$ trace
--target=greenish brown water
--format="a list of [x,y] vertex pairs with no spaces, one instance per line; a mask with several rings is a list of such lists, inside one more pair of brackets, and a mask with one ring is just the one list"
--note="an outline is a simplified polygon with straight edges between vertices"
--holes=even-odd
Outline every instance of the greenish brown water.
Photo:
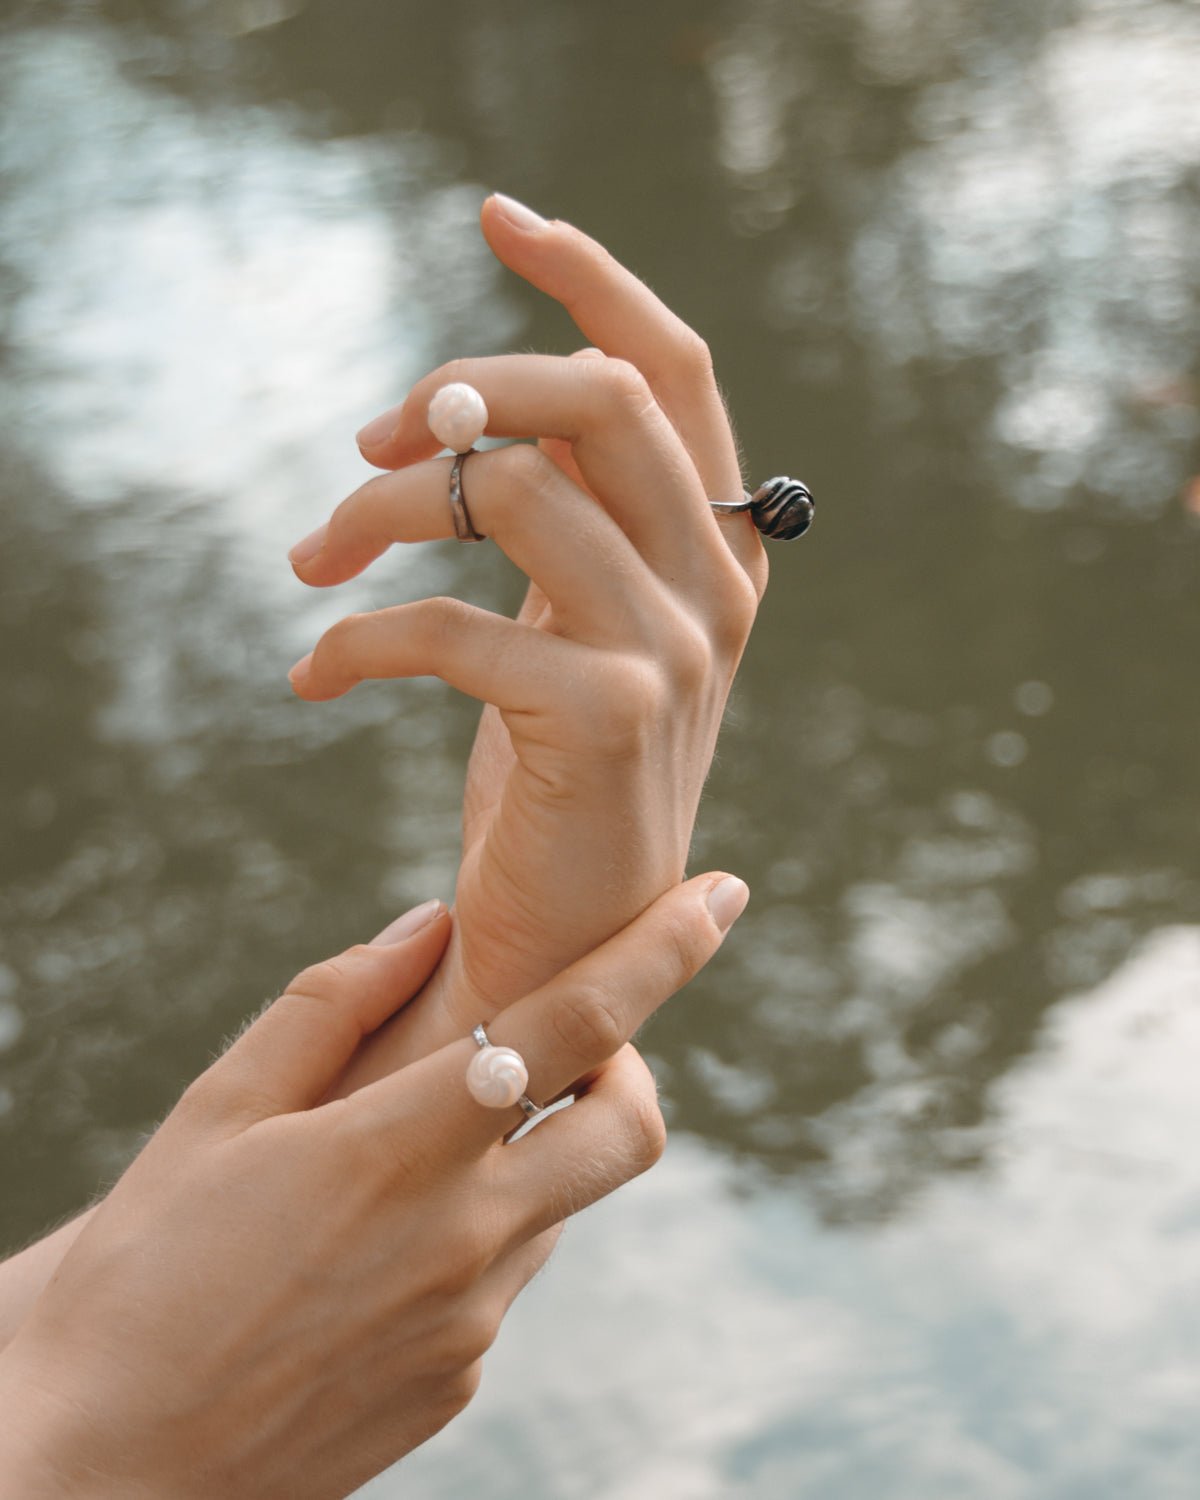
[[318,709],[292,701],[282,675],[325,622],[349,610],[445,590],[509,606],[518,582],[491,549],[413,548],[328,598],[293,582],[282,555],[363,472],[349,435],[428,367],[463,350],[573,347],[564,315],[492,265],[473,225],[483,191],[497,187],[597,234],[710,339],[753,475],[798,472],[819,496],[812,537],[781,551],[711,779],[692,863],[745,874],[754,903],[720,960],[647,1034],[676,1143],[652,1177],[582,1220],[513,1316],[475,1409],[370,1493],[675,1500],[721,1497],[1190,1497],[1197,1471],[1200,1057],[1200,609],[1200,301],[1200,14],[1160,0],[990,7],[905,3],[600,6],[540,0],[508,7],[227,0],[208,4],[7,5],[0,61],[0,409],[5,457],[0,496],[0,1127],[4,1239],[15,1246],[110,1178],[231,1026],[304,963],[373,932],[407,903],[452,890],[461,774],[476,711],[435,684],[379,685]]

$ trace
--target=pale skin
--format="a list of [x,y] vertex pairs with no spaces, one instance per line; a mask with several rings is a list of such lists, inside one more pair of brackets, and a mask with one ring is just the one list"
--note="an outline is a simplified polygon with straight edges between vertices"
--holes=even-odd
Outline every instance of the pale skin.
[[310,700],[335,698],[366,678],[436,675],[487,704],[469,768],[464,800],[464,849],[455,892],[456,935],[421,1004],[386,1030],[345,1081],[351,1087],[451,1039],[607,937],[682,878],[697,808],[729,692],[767,578],[766,554],[747,515],[715,519],[707,500],[742,495],[737,449],[705,344],[642,284],[583,233],[494,196],[482,208],[482,230],[498,259],[567,308],[589,345],[573,358],[527,355],[458,360],[421,379],[404,402],[359,433],[363,455],[386,472],[343,501],[328,524],[292,550],[293,565],[304,582],[326,588],[358,574],[393,543],[452,537],[446,461],[426,422],[429,400],[443,385],[461,380],[481,391],[489,411],[488,435],[541,440],[470,457],[462,473],[474,525],[505,551],[530,579],[528,596],[516,622],[453,599],[434,599],[348,618],[329,631],[291,674],[296,693]]
[[[517,622],[444,598],[349,618],[329,631],[292,674],[300,697],[334,698],[365,678],[433,674],[486,702],[464,793],[464,842],[450,950],[418,1001],[377,1032],[332,1092],[347,1091],[450,1042],[614,933],[683,875],[695,815],[729,690],[768,576],[765,553],[748,516],[713,518],[707,499],[740,497],[742,482],[736,446],[705,343],[600,246],[572,226],[541,220],[510,200],[492,197],[482,206],[482,231],[500,261],[566,307],[590,346],[568,359],[526,355],[456,361],[420,380],[403,404],[364,428],[359,439],[364,456],[385,472],[342,502],[328,525],[293,549],[293,566],[305,583],[326,588],[356,575],[394,542],[451,537],[447,469],[425,419],[430,398],[445,383],[465,379],[486,397],[491,436],[536,436],[540,444],[472,456],[463,474],[475,525],[513,558],[532,580]],[[0,1266],[0,1345],[10,1335],[86,1220],[86,1214]]]
[[404,941],[379,940],[307,970],[189,1091],[87,1224],[0,1360],[0,1496],[5,1500],[209,1500],[332,1500],[353,1490],[432,1435],[467,1404],[479,1383],[480,1363],[512,1301],[544,1261],[558,1223],[654,1164],[665,1135],[652,1078],[628,1040],[651,1012],[707,962],[746,901],[741,881],[712,873],[677,887],[601,948],[504,1010],[490,1038],[523,1054],[536,1097],[550,1099],[574,1084],[578,1100],[510,1145],[503,1138],[525,1118],[517,1108],[487,1109],[471,1098],[463,1079],[476,1045],[464,1036],[344,1099],[326,1099],[332,1084],[393,1013],[418,991],[443,953],[452,924],[441,907]]

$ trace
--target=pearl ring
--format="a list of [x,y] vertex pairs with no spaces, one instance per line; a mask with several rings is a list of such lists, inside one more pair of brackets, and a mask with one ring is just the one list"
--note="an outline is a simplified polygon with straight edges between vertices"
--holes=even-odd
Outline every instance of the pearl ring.
[[512,1048],[491,1045],[482,1022],[473,1028],[471,1035],[479,1049],[469,1063],[466,1072],[467,1089],[476,1101],[488,1108],[501,1109],[519,1106],[529,1119],[542,1112],[525,1092],[528,1081],[528,1071],[522,1056]]
[[467,508],[462,482],[462,471],[467,457],[476,450],[474,445],[485,430],[488,419],[487,406],[481,394],[468,383],[454,382],[440,388],[429,402],[427,421],[433,437],[456,454],[451,470],[450,478],[449,501],[455,536],[461,542],[483,541],[484,536],[476,531]]
[[[430,400],[426,418],[432,435],[456,455],[451,470],[449,500],[456,538],[463,542],[483,540],[472,524],[462,487],[462,470],[467,456],[476,451],[474,445],[487,428],[488,410],[482,395],[471,385],[458,381],[441,387]],[[782,475],[767,481],[751,494],[748,490],[740,501],[708,501],[718,516],[748,512],[757,529],[765,537],[776,540],[791,540],[804,534],[812,524],[815,509],[812,493],[803,482]]]

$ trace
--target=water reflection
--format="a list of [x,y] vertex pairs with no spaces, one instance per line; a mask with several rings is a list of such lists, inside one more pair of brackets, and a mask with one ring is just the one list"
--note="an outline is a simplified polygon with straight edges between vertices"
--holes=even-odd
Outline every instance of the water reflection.
[[374,1500],[411,1491],[435,1496],[552,1494],[565,1500],[679,1500],[885,1493],[900,1500],[1146,1495],[1181,1500],[1192,1492],[1200,1448],[1192,1419],[1197,1399],[1195,1266],[1200,1230],[1200,1166],[1188,1144],[1200,1124],[1193,1070],[1200,1039],[1200,928],[1164,928],[1098,990],[1060,1005],[1040,1037],[1037,1057],[1014,1068],[995,1092],[990,1135],[997,1146],[987,1175],[933,1184],[899,1221],[869,1232],[829,1229],[805,1207],[678,1141],[654,1176],[586,1216],[505,1330],[475,1408],[399,1471],[361,1492]]
[[[381,0],[337,8],[244,0],[218,6],[56,6],[57,25],[10,25],[0,61],[5,472],[1,481],[0,1132],[10,1241],[75,1205],[118,1167],[221,1035],[300,963],[350,941],[453,880],[459,776],[475,713],[431,684],[364,692],[316,712],[287,698],[281,672],[332,615],[430,591],[511,604],[514,584],[487,549],[415,549],[327,598],[292,583],[281,553],[364,473],[348,434],[429,364],[464,348],[571,347],[560,313],[496,275],[474,233],[478,183],[494,182],[594,227],[710,336],[754,472],[799,469],[824,502],[812,539],[781,554],[706,799],[692,865],[738,869],[756,897],[720,963],[646,1034],[681,1145],[663,1174],[595,1216],[540,1285],[490,1381],[491,1405],[412,1469],[429,1494],[497,1487],[497,1450],[527,1493],[604,1495],[1173,1493],[1194,1455],[1187,1279],[1197,1186],[1175,1146],[1196,1132],[1185,1076],[1196,982],[1200,528],[1174,497],[1197,481],[1197,16],[1185,5],[1080,3],[1067,18],[908,3],[664,5],[633,13],[531,0],[512,18],[469,5],[402,14]],[[573,1332],[572,1386],[552,1340]]]
[[[0,843],[5,1135],[15,1234],[77,1204],[117,1169],[228,1024],[302,962],[295,934],[307,933],[314,956],[370,931],[404,902],[452,887],[459,777],[452,749],[470,734],[470,713],[418,684],[401,721],[384,695],[359,694],[329,714],[309,714],[288,695],[281,674],[327,621],[366,601],[446,586],[437,550],[413,549],[386,574],[323,598],[296,586],[282,560],[285,547],[366,472],[348,435],[435,357],[432,347],[470,313],[480,339],[503,336],[508,316],[475,236],[464,232],[478,194],[436,184],[431,154],[309,143],[262,111],[213,119],[121,75],[121,48],[94,29],[21,33],[4,53],[6,210],[0,252],[10,296],[4,353],[8,452],[3,519],[6,720],[4,837]],[[380,183],[395,189],[396,221],[379,207]]]
[[[1179,495],[1200,425],[1195,378],[1200,306],[1193,249],[1200,229],[1195,167],[1200,145],[1194,83],[1200,68],[1200,25],[1195,12],[1170,3],[1075,5],[1070,24],[1018,27],[981,37],[966,6],[939,7],[936,17],[907,4],[861,4],[837,40],[851,47],[856,76],[840,108],[827,95],[847,89],[843,70],[830,67],[830,18],[824,8],[750,4],[709,65],[719,116],[718,158],[738,188],[740,222],[749,233],[787,230],[772,266],[768,314],[777,327],[796,331],[796,360],[818,377],[829,374],[828,345],[852,332],[873,371],[878,396],[899,418],[912,418],[902,395],[919,369],[988,360],[990,397],[979,435],[997,483],[1018,503],[1044,510],[1088,495],[1137,512],[1158,509]],[[873,134],[870,123],[845,119],[848,107],[868,111],[897,134],[885,161],[863,147]]]

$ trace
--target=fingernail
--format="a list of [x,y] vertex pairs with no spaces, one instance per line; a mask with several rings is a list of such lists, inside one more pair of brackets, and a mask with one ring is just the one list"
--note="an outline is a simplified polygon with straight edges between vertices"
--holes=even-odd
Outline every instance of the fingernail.
[[396,944],[413,936],[431,923],[440,913],[444,904],[437,898],[422,903],[396,919],[370,941],[369,946],[382,946]]
[[330,523],[326,522],[293,546],[288,554],[289,561],[294,565],[301,565],[309,561],[317,555],[323,547]]
[[363,427],[356,435],[356,440],[360,447],[375,447],[385,442],[392,436],[397,424],[397,417],[390,411],[376,418]]
[[727,932],[746,907],[749,897],[749,889],[745,882],[738,877],[730,875],[718,882],[708,893],[707,904],[714,921],[722,932]]
[[548,227],[546,220],[530,208],[516,200],[503,194],[497,193],[492,196],[504,217],[517,228],[526,232],[538,231]]
[[290,681],[294,687],[302,686],[309,674],[312,660],[312,653],[310,652],[294,664],[287,674]]

